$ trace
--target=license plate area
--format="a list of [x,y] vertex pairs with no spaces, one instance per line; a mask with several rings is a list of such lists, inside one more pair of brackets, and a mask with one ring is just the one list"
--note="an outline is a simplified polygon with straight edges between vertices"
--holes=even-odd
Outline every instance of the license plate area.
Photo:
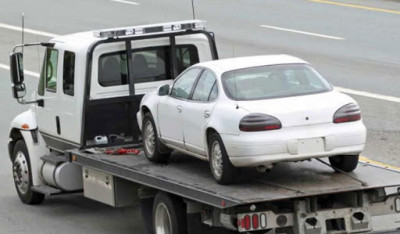
[[324,146],[324,140],[321,136],[320,138],[313,138],[303,139],[299,139],[297,143],[298,149],[298,153],[301,154],[308,154],[313,153],[324,152],[325,151]]

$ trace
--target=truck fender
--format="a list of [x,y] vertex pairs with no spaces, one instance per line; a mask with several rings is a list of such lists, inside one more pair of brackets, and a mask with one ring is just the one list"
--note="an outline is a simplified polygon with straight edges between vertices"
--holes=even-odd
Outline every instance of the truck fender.
[[[46,144],[37,129],[36,119],[35,115],[32,110],[29,110],[19,115],[12,121],[9,135],[10,139],[8,146],[10,159],[12,158],[15,143],[22,138],[24,140],[27,147],[30,159],[33,186],[41,185],[43,184],[42,179],[40,174],[40,170],[42,162],[41,157],[50,153],[49,149],[46,146]],[[26,124],[29,126],[22,126]]]
[[[10,129],[32,130],[34,130],[38,128],[36,118],[34,111],[31,109],[28,110],[22,113],[17,116],[12,120]],[[11,130],[10,133],[11,135]]]

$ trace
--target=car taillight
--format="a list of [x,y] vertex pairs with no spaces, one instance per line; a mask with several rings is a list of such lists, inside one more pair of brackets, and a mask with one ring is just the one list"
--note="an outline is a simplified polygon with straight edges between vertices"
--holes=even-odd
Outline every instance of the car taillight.
[[357,121],[361,119],[361,111],[358,105],[354,103],[350,103],[342,107],[338,110],[336,112],[334,115],[333,120],[334,123],[341,123]]
[[249,114],[242,118],[239,125],[239,129],[242,131],[248,132],[257,131],[264,131],[280,129],[282,126],[280,121],[276,118],[272,116],[264,114]]

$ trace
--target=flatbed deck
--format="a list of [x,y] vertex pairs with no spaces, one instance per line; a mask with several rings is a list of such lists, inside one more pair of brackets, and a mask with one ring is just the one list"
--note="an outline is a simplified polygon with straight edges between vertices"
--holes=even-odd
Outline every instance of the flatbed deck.
[[349,174],[359,181],[344,174],[335,172],[332,168],[316,160],[292,163],[282,163],[275,166],[270,173],[260,173],[251,168],[242,169],[237,184],[226,186],[218,185],[214,180],[211,174],[208,163],[186,155],[174,153],[168,165],[162,165],[149,162],[142,152],[138,155],[129,155],[119,156],[102,154],[79,150],[70,150],[70,156],[74,155],[74,163],[82,166],[99,170],[118,177],[177,195],[189,199],[220,208],[227,208],[236,206],[261,202],[274,201],[319,195],[365,190],[376,188],[400,186],[400,172],[360,162],[356,170]]

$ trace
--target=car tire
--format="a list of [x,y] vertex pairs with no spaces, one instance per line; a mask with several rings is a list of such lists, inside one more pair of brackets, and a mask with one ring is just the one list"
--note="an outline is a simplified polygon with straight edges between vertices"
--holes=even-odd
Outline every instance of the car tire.
[[186,207],[184,202],[179,198],[173,195],[168,194],[164,192],[159,192],[156,196],[154,200],[153,207],[153,229],[155,234],[186,234],[187,232]]
[[24,140],[20,139],[22,140],[18,140],[14,147],[12,158],[13,165],[12,169],[13,173],[15,186],[19,197],[22,202],[30,205],[39,204],[44,201],[45,195],[34,191],[32,189],[33,184],[32,179],[30,159],[28,150]]
[[[166,163],[169,161],[170,155],[171,154],[169,150],[158,138],[157,130],[155,124],[154,125],[154,120],[150,112],[147,112],[144,116],[142,124],[142,131],[143,147],[145,154],[149,161],[151,161],[157,163]],[[161,149],[165,149],[163,150],[161,152]]]
[[359,159],[359,155],[337,155],[339,156],[335,156],[329,157],[329,159],[331,166],[336,170],[334,171],[339,171],[336,169],[338,169],[345,172],[351,172],[356,169]]
[[209,159],[210,168],[213,176],[217,183],[225,185],[229,184],[234,183],[236,178],[237,172],[237,168],[233,166],[229,159],[229,158],[222,140],[218,133],[212,133],[209,137],[208,141]]

